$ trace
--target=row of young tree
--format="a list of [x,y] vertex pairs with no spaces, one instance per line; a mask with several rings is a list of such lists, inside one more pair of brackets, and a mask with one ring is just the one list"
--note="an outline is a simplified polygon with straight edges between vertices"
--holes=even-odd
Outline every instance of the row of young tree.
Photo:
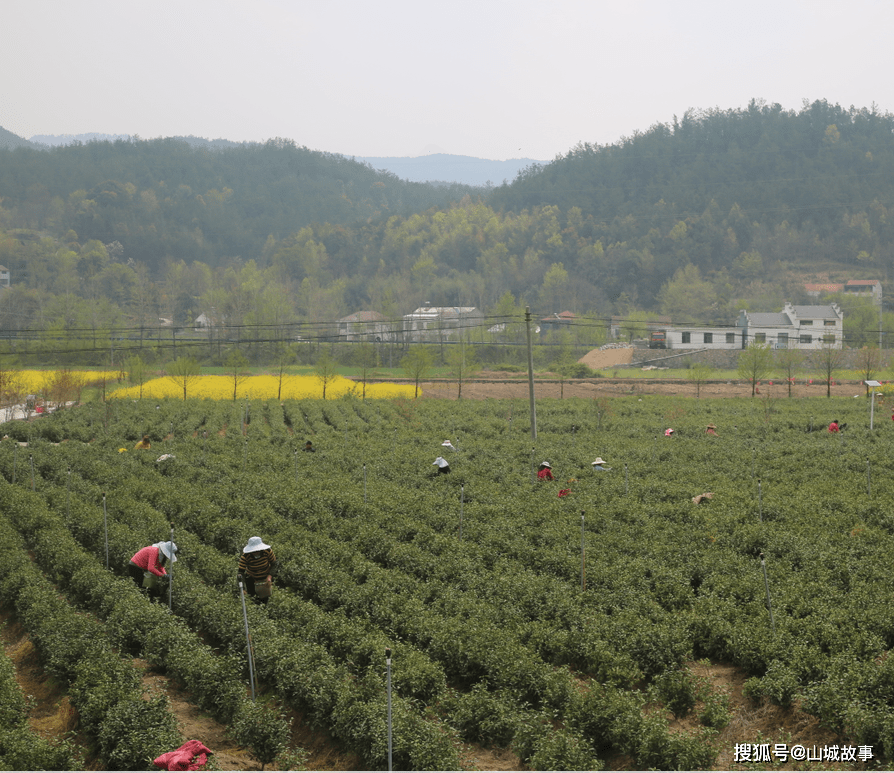
[[[806,371],[818,374],[820,382],[826,385],[826,396],[831,398],[831,386],[840,372],[847,369],[859,374],[863,382],[875,379],[886,367],[880,349],[867,346],[849,354],[845,350],[831,346],[824,346],[809,353],[796,349],[772,350],[769,345],[755,342],[749,345],[738,358],[738,375],[750,384],[752,397],[756,394],[762,381],[775,376],[782,379],[787,386],[788,396],[792,396],[792,387],[797,377]],[[710,369],[702,362],[692,368],[691,380],[700,384],[709,378]],[[870,396],[870,387],[865,385],[866,396]]]

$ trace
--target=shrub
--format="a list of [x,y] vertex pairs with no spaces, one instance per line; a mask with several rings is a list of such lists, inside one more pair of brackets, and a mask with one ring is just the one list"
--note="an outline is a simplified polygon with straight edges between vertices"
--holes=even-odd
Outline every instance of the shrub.
[[667,671],[657,677],[654,682],[654,686],[660,699],[676,718],[681,718],[690,712],[695,706],[697,698],[695,681],[691,672],[687,668],[671,671]]
[[286,750],[291,730],[291,720],[287,721],[279,710],[271,704],[254,701],[246,701],[240,706],[232,726],[234,736],[239,744],[248,748],[250,755],[264,766],[272,763]]
[[169,712],[169,702],[166,696],[156,696],[147,701],[137,698],[131,698],[121,701],[111,708],[99,734],[99,748],[102,759],[108,770],[153,770],[153,760],[160,755],[177,748],[182,744],[175,717]]

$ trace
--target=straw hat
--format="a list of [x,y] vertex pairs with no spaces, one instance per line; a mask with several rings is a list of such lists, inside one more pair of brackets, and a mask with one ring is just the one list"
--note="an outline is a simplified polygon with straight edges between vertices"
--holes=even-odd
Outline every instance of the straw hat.
[[716,425],[712,424],[708,424],[707,427],[709,429],[716,429]]
[[607,463],[605,460],[600,457],[597,457],[596,460],[591,463],[593,465],[602,465]]
[[449,463],[442,456],[438,456],[433,464],[441,468],[448,467]]
[[540,466],[543,467],[550,468],[551,470],[551,466],[547,461],[543,461]]
[[168,541],[166,542],[160,542],[153,545],[156,547],[165,555],[165,557],[173,562],[177,561],[176,553],[178,549],[175,543]]
[[250,553],[268,549],[271,547],[266,544],[257,536],[252,536],[243,550],[244,553]]

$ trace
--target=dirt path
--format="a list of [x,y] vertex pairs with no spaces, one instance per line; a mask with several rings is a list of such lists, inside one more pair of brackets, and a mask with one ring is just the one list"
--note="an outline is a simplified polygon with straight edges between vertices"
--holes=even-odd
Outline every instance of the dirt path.
[[[630,378],[626,379],[596,379],[567,381],[563,384],[557,380],[535,380],[535,398],[563,398],[577,397],[592,398],[650,394],[686,397],[696,397],[698,392],[702,398],[751,397],[751,384],[741,381],[713,381],[697,386],[681,379],[656,379]],[[462,395],[464,399],[508,398],[529,399],[527,379],[516,374],[486,373],[462,384]],[[420,384],[423,399],[457,399],[458,389],[457,381],[444,379]],[[826,398],[826,384],[806,383],[793,385],[792,398],[817,397]],[[865,387],[858,382],[834,383],[831,389],[832,397],[852,397],[865,394]],[[764,382],[758,388],[760,397],[787,398],[788,390],[785,384]]]

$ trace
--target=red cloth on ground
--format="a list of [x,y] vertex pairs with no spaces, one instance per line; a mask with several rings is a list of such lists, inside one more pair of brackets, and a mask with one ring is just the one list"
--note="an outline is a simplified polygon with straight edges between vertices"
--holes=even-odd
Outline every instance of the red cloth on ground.
[[570,489],[563,489],[558,492],[558,497],[563,497],[568,495],[572,492],[571,491]]
[[176,750],[163,754],[153,761],[155,765],[164,770],[175,771],[198,770],[206,763],[208,755],[214,753],[197,740],[189,740]]

